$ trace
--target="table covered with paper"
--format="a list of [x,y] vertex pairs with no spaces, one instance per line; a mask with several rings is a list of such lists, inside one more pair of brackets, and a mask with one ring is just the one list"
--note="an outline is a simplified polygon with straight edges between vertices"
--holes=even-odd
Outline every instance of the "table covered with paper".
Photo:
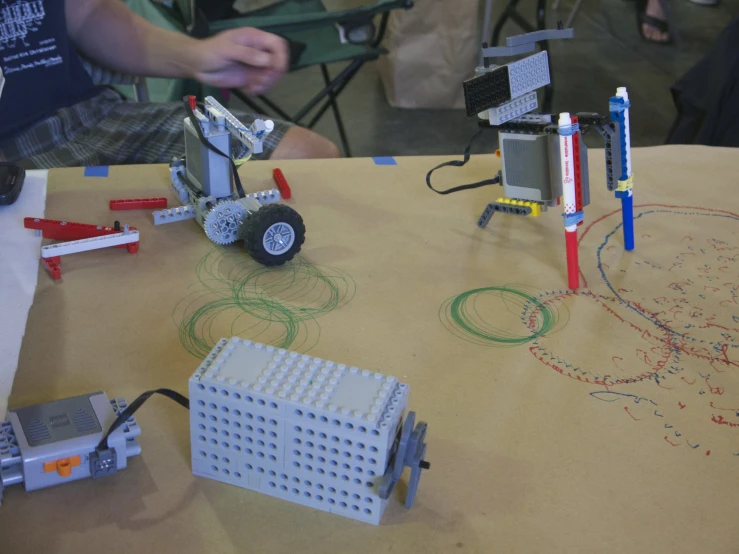
[[[556,207],[536,218],[496,214],[486,230],[475,226],[483,207],[503,194],[496,186],[441,196],[425,187],[425,172],[447,158],[398,158],[393,166],[368,159],[280,162],[294,195],[289,202],[306,220],[307,238],[300,256],[280,269],[266,269],[251,261],[241,245],[214,246],[193,220],[155,227],[149,212],[108,212],[109,199],[168,195],[168,169],[162,166],[112,168],[107,179],[83,178],[81,168],[50,172],[46,217],[110,225],[115,218],[138,228],[142,236],[138,254],[115,248],[64,257],[61,280],[53,282],[41,267],[9,408],[101,390],[131,400],[143,391],[165,386],[187,394],[187,381],[218,340],[233,335],[394,376],[410,386],[409,408],[428,424],[428,461],[413,509],[403,507],[408,474],[398,486],[378,527],[191,475],[189,413],[163,398],[153,398],[137,413],[142,453],[117,475],[26,493],[20,486],[8,487],[0,513],[0,543],[4,552],[80,553],[109,551],[202,553],[285,552],[319,553],[580,552],[736,552],[739,534],[734,523],[739,504],[739,328],[739,202],[736,193],[739,158],[733,150],[690,147],[634,149],[636,250],[624,252],[619,201],[605,189],[603,150],[590,150],[591,202],[580,230],[581,289],[567,290],[563,220]],[[439,188],[489,178],[501,165],[494,156],[478,156],[461,169],[442,169],[433,176]],[[248,192],[271,188],[272,162],[249,162],[240,172]]]

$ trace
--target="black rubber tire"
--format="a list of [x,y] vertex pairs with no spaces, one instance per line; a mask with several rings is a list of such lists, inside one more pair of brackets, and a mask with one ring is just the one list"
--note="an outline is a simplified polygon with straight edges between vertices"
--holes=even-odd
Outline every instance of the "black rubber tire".
[[[305,239],[305,227],[301,216],[291,207],[279,204],[269,204],[262,207],[257,211],[250,214],[245,221],[244,247],[254,260],[266,266],[279,266],[292,259],[300,250]],[[291,247],[285,253],[278,255],[269,254],[264,247],[263,242],[264,236],[270,226],[281,222],[290,225],[295,233],[295,239]]]

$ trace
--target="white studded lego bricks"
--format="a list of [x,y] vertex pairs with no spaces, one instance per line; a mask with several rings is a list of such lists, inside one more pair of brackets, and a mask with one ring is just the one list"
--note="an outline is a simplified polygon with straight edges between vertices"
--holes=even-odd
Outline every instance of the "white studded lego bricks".
[[157,225],[190,219],[194,219],[196,215],[195,209],[189,205],[153,212],[154,225]]
[[378,525],[387,504],[376,495],[397,433],[407,407],[409,388],[392,377],[240,339],[235,338],[219,342],[190,380],[192,461],[195,474]]
[[269,190],[263,191],[247,194],[247,197],[252,198],[256,200],[262,205],[270,204],[279,202],[282,198],[278,189],[271,189]]
[[134,230],[123,233],[118,233],[72,241],[56,243],[42,247],[42,258],[47,258],[88,251],[133,243],[139,241],[139,232]]
[[543,51],[518,61],[507,64],[509,72],[509,81],[511,93],[511,98],[515,98],[536,90],[550,83],[550,79],[547,52]]
[[491,125],[500,125],[506,122],[524,115],[538,108],[537,92],[531,92],[520,97],[511,100],[497,107],[488,110],[489,121]]

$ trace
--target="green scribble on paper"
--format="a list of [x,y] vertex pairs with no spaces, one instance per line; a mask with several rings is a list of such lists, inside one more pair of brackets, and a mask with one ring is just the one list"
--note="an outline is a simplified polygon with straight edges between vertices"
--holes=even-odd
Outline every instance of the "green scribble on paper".
[[299,256],[280,267],[266,267],[254,261],[242,252],[216,247],[199,261],[195,270],[197,282],[191,285],[189,294],[177,304],[173,312],[173,319],[179,331],[179,339],[186,350],[195,357],[204,358],[222,337],[239,336],[283,348],[305,352],[317,344],[320,337],[320,327],[317,320],[351,301],[356,291],[355,281],[344,272],[335,268],[311,264]]
[[[474,289],[451,297],[442,304],[439,311],[439,318],[444,327],[459,338],[475,344],[494,347],[511,347],[531,342],[542,336],[553,333],[566,324],[569,318],[569,310],[555,298],[530,287],[514,285]],[[510,325],[511,318],[515,320],[515,328]]]

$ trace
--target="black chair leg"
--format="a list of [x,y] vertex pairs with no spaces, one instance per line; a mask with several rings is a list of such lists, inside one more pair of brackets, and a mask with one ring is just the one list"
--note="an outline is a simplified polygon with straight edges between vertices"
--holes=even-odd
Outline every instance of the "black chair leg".
[[[346,157],[352,157],[345,129],[336,98],[335,90],[329,89],[328,94],[329,101],[333,112],[344,152]],[[321,64],[321,69],[326,87],[330,87],[331,81],[327,66],[325,64]]]
[[491,39],[491,46],[497,46],[499,43],[500,34],[503,27],[509,18],[509,14],[511,10],[515,10],[515,6],[517,5],[519,0],[509,0],[502,14],[499,18],[494,27]]
[[[363,62],[355,65],[351,72],[347,74],[345,79],[334,89],[334,95],[338,98],[344,89],[351,81],[363,66]],[[330,100],[326,100],[311,119],[306,128],[312,129],[325,113],[331,106]]]
[[[552,60],[552,56],[548,55],[548,62],[550,78],[550,83],[545,87],[543,107],[543,113],[550,113],[552,109],[552,105],[554,89],[554,81]],[[547,0],[537,0],[537,29],[542,30],[546,29],[546,4]],[[548,41],[543,41],[541,44],[541,49],[548,51]]]
[[238,89],[231,89],[230,92],[240,100],[256,114],[260,114],[269,115],[266,110],[265,110],[242,91]]

